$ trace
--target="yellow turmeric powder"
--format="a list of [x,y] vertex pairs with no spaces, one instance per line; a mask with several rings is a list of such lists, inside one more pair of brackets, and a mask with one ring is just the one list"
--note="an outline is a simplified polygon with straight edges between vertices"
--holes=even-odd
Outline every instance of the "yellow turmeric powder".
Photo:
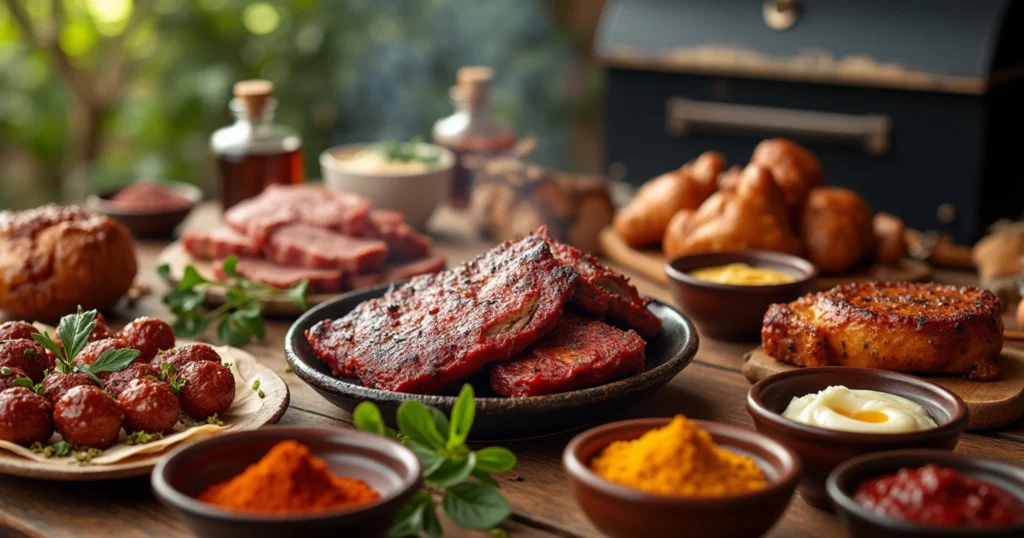
[[767,482],[763,473],[751,457],[732,453],[716,446],[708,432],[700,429],[681,415],[677,415],[667,426],[647,432],[636,440],[613,442],[591,461],[591,467],[600,476],[610,481],[651,493],[678,496],[711,497],[751,492],[765,487]]

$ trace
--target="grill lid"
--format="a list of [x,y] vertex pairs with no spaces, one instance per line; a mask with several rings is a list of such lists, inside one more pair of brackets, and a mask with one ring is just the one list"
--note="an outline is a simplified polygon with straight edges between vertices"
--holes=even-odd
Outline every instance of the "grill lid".
[[[1021,48],[999,43],[1001,28],[1023,18],[1020,9],[1008,0],[965,2],[961,0],[840,0],[825,1],[789,0],[608,0],[600,22],[595,46],[598,57],[611,67],[815,82],[982,95],[994,84],[1020,76]],[[1013,39],[1008,30],[1002,40]]]

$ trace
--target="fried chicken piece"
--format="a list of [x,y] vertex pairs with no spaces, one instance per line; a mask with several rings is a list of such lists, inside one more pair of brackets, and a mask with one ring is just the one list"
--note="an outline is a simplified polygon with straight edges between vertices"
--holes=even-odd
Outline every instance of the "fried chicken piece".
[[491,387],[497,393],[512,397],[526,397],[563,392],[604,383],[643,371],[645,360],[645,342],[636,332],[617,329],[599,321],[567,312],[549,335],[537,342],[516,359],[495,364],[491,370]]
[[720,153],[708,151],[702,154],[695,160],[688,163],[677,170],[669,172],[647,182],[639,188],[633,200],[615,216],[614,230],[629,246],[640,247],[654,244],[662,239],[668,224],[674,214],[683,209],[695,209],[717,190],[716,179],[725,166],[725,159]]
[[959,287],[934,283],[869,282],[839,286],[827,291],[808,295],[788,304],[774,304],[767,310],[762,327],[762,345],[766,353],[780,361],[806,367],[837,365],[874,368],[906,372],[958,374],[972,380],[986,381],[1000,378],[1001,372],[996,360],[1003,345],[1003,326],[999,299],[989,291],[971,287]]
[[783,194],[766,168],[758,165],[748,165],[737,180],[733,189],[716,192],[695,211],[684,210],[677,213],[666,230],[663,242],[664,253],[669,260],[684,254],[705,251],[716,252],[747,249],[762,249],[797,254],[801,253],[801,246],[790,227],[788,214]]
[[750,160],[750,164],[759,164],[769,169],[775,181],[783,192],[787,204],[791,211],[799,209],[811,188],[823,184],[821,165],[817,158],[805,147],[786,139],[775,138],[762,141],[755,148]]
[[898,264],[907,253],[907,244],[905,238],[905,226],[901,219],[888,213],[880,212],[873,217],[873,226],[875,249],[875,259],[880,263],[888,265]]
[[800,214],[800,235],[808,257],[823,273],[839,273],[849,270],[873,251],[874,236],[871,209],[863,198],[851,190],[837,187],[814,187],[810,192]]

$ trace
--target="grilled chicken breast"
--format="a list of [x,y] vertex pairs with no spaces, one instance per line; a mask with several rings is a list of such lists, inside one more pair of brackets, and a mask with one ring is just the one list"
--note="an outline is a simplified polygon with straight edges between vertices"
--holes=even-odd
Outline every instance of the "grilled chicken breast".
[[957,374],[972,380],[995,380],[1002,374],[996,361],[1003,343],[1000,301],[992,292],[972,287],[959,287],[933,283],[873,282],[843,285],[824,292],[808,295],[791,303],[771,305],[765,316],[762,329],[762,344],[765,351],[778,360],[804,367],[835,365],[876,368],[903,372]]

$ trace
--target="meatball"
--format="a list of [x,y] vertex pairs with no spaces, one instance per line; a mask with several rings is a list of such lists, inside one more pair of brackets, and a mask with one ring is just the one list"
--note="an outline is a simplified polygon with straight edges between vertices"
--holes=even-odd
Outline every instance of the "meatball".
[[122,392],[129,383],[135,380],[146,378],[147,376],[159,379],[160,373],[158,369],[148,363],[133,363],[123,370],[116,372],[109,373],[104,379],[103,386],[107,392],[116,397]]
[[180,371],[180,375],[184,380],[184,384],[179,392],[179,398],[182,410],[189,417],[198,420],[204,419],[215,413],[223,413],[229,409],[234,399],[235,393],[235,384],[234,377],[229,369],[220,364],[208,361],[197,361],[185,365]]
[[101,313],[97,313],[95,320],[96,324],[88,340],[89,342],[93,342],[114,337],[115,335],[108,326],[104,317]]
[[30,340],[8,340],[0,343],[0,366],[5,366],[11,368],[18,368],[36,383],[41,382],[44,376],[44,371],[48,369],[51,364],[44,348]]
[[129,343],[119,338],[108,338],[87,344],[74,359],[74,362],[80,364],[93,364],[106,351],[112,349],[123,349],[131,347]]
[[112,397],[97,386],[77,386],[68,391],[58,400],[54,410],[54,421],[57,430],[67,442],[77,445],[99,448],[106,448],[114,444],[119,436],[123,420],[123,414],[118,404]]
[[17,368],[12,368],[4,366],[5,367],[0,367],[0,392],[18,386],[15,382],[17,379],[27,377],[21,369]]
[[173,365],[177,370],[181,370],[187,364],[198,361],[207,361],[221,364],[221,358],[217,352],[210,346],[205,344],[193,344],[180,347],[171,351],[158,354],[153,361],[154,365],[158,367],[162,364],[167,363]]
[[179,401],[167,383],[146,379],[136,379],[129,382],[118,396],[117,401],[125,417],[125,429],[130,432],[137,431],[165,433],[171,431],[178,421],[180,410]]
[[22,321],[9,321],[0,324],[0,340],[16,340],[23,339],[32,340],[32,334],[41,332],[29,323]]
[[53,407],[45,398],[23,387],[17,387],[0,393],[0,439],[24,446],[30,445],[36,442],[46,442],[52,435],[54,430]]
[[57,372],[52,372],[44,381],[42,395],[54,404],[66,393],[71,389],[80,386],[96,386],[96,383],[86,374],[79,372],[64,374]]
[[124,327],[117,336],[129,343],[131,347],[140,351],[142,359],[147,361],[155,357],[160,350],[167,350],[175,347],[175,336],[171,327],[164,321],[149,317],[143,317],[135,320]]

